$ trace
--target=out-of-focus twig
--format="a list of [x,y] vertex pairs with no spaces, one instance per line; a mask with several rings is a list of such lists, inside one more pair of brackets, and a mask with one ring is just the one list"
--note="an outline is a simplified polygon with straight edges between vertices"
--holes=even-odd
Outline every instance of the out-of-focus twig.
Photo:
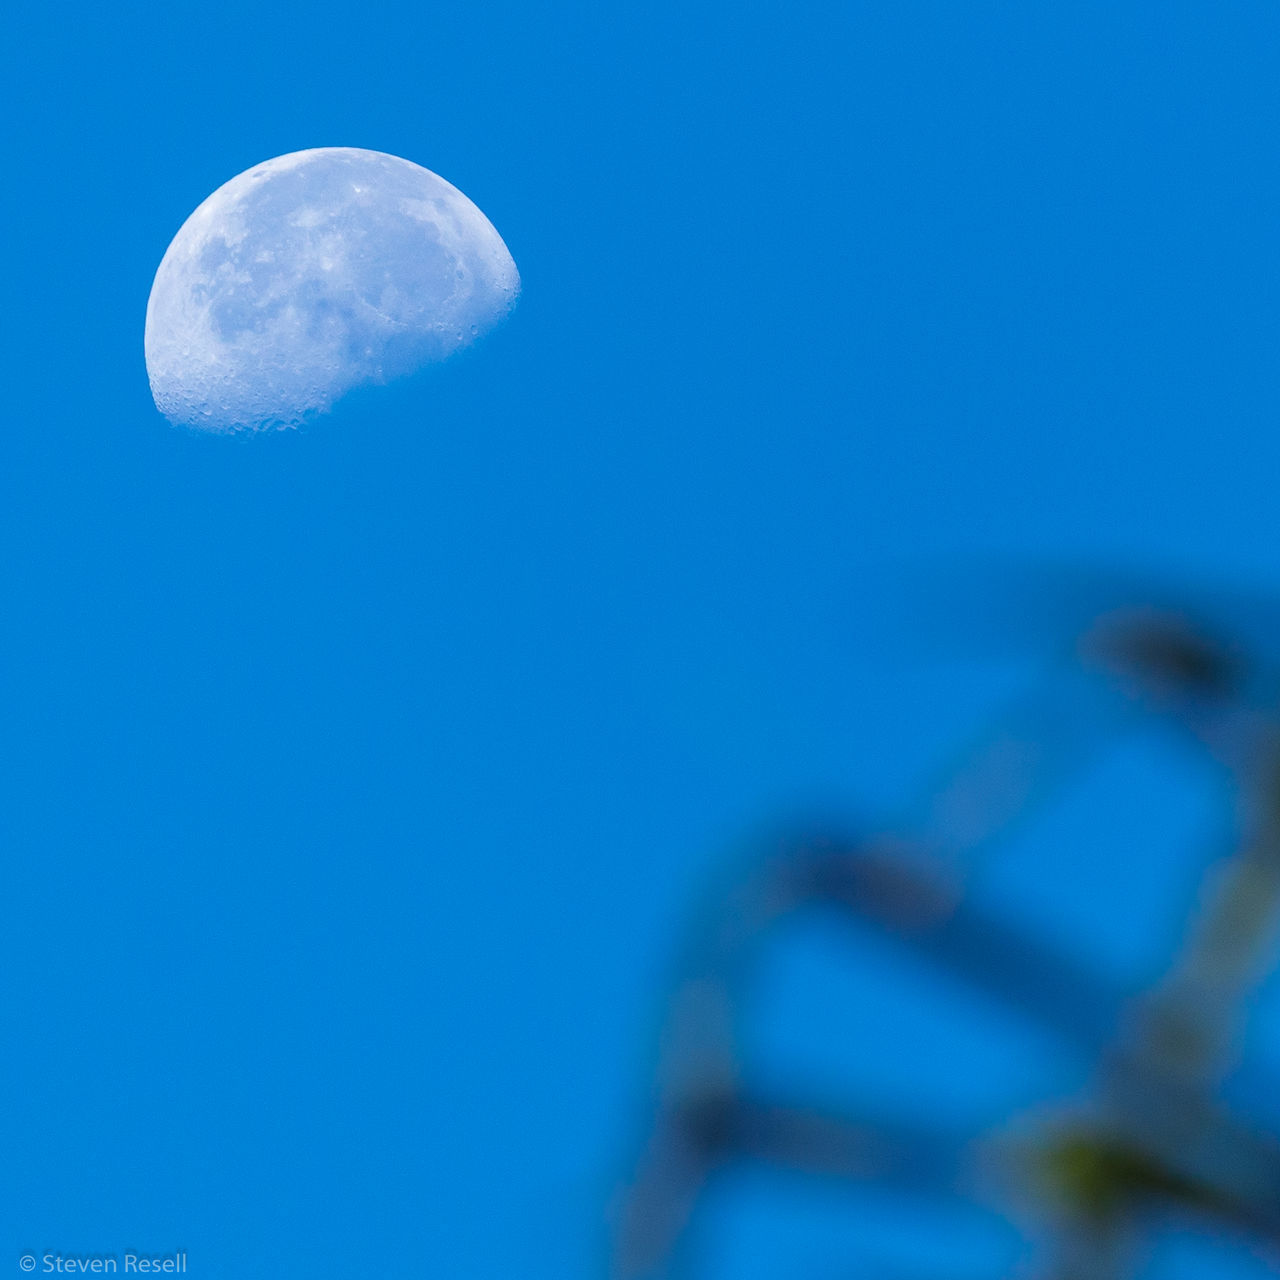
[[[614,1265],[618,1280],[669,1276],[708,1185],[729,1167],[749,1162],[941,1199],[964,1192],[978,1135],[946,1134],[869,1117],[828,1115],[753,1094],[742,1085],[740,1032],[752,982],[777,924],[814,912],[836,913],[853,926],[878,930],[1099,1061],[1094,1103],[1038,1139],[1032,1182],[1051,1209],[1057,1243],[1047,1274],[1059,1280],[1120,1280],[1149,1209],[1215,1223],[1274,1244],[1280,1242],[1280,1143],[1226,1113],[1216,1094],[1231,1064],[1249,991],[1267,970],[1280,907],[1280,724],[1236,652],[1177,615],[1122,609],[1097,620],[1038,686],[1008,709],[902,822],[859,837],[840,832],[801,833],[754,860],[706,910],[692,936],[682,974],[669,1000],[653,1123],[619,1219]],[[1122,991],[1087,964],[968,901],[964,883],[975,856],[1080,769],[1091,752],[1137,717],[1154,715],[1181,730],[1227,767],[1235,781],[1244,837],[1241,851],[1213,872],[1211,891],[1170,972],[1145,996]]]

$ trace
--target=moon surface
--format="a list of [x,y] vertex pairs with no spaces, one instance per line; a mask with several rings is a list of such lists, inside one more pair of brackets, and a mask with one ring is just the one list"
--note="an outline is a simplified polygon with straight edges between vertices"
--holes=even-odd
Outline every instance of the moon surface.
[[158,409],[176,425],[226,432],[300,426],[357,386],[385,383],[447,358],[497,324],[513,307],[521,287],[515,263],[494,226],[461,191],[422,166],[385,153],[353,148],[320,148],[291,153],[255,166],[218,188],[184,222],[159,264],[148,302],[143,346],[152,393]]

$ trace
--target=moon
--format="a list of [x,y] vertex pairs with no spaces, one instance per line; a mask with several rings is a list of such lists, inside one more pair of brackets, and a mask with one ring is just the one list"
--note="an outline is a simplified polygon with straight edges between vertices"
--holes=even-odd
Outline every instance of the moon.
[[173,424],[224,433],[295,427],[330,409],[344,394],[359,386],[384,383],[450,357],[498,323],[514,306],[521,285],[514,260],[495,228],[471,200],[440,176],[403,158],[371,150],[331,146],[290,153],[252,167],[221,186],[196,209],[177,232],[156,272],[147,307],[144,340],[146,368],[156,406]]

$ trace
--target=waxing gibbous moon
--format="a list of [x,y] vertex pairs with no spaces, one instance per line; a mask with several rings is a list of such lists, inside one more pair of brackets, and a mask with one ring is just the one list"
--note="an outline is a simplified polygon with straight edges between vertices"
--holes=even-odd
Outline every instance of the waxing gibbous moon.
[[358,386],[382,383],[445,359],[489,330],[511,310],[519,291],[519,274],[505,243],[485,216],[458,188],[421,166],[385,153],[353,148],[320,148],[291,153],[255,166],[218,188],[184,222],[159,264],[147,306],[144,347],[152,395],[159,410],[175,424],[222,432],[300,426]]

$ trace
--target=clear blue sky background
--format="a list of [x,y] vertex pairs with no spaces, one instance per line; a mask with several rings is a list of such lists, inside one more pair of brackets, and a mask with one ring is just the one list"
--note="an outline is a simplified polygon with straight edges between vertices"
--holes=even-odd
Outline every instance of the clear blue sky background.
[[[635,1143],[661,989],[678,923],[727,841],[811,803],[874,815],[894,806],[1016,680],[1007,667],[891,661],[893,621],[874,587],[894,565],[963,554],[1071,558],[1271,587],[1280,580],[1280,13],[1273,4],[782,3],[218,5],[161,5],[30,5],[6,18],[0,65],[6,155],[3,427],[0,436],[4,1088],[0,1274],[23,1252],[186,1248],[192,1276],[576,1277],[600,1274],[604,1207]],[[255,161],[319,144],[385,149],[440,172],[487,212],[519,263],[525,294],[509,325],[466,356],[418,381],[362,397],[305,433],[232,441],[174,432],[152,408],[141,352],[145,298],[166,244],[200,199]],[[973,1119],[1036,1101],[1044,1048],[874,950],[832,950],[820,939],[794,950],[771,988],[776,1069],[816,1088]],[[1209,784],[1181,756],[1136,751],[1116,757],[992,881],[1063,941],[1101,950],[1133,977],[1156,969],[1214,829]],[[849,1276],[859,1237],[921,1251],[917,1219],[877,1198],[757,1184],[722,1219],[713,1275]],[[931,1245],[954,1275],[977,1275],[1006,1245],[985,1227],[959,1223]],[[1182,1258],[1164,1276],[1249,1275]]]

